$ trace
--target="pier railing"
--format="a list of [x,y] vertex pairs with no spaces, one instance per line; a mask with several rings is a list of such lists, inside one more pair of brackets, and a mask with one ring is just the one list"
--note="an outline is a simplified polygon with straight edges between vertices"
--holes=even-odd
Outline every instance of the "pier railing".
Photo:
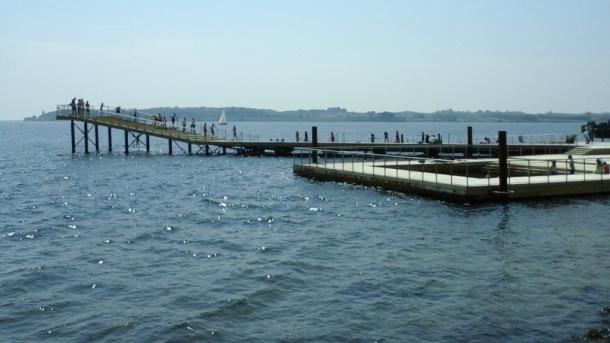
[[[490,186],[499,186],[498,163],[497,159],[483,159],[479,160],[465,159],[440,159],[426,158],[389,153],[385,154],[368,153],[359,151],[342,151],[323,149],[300,148],[294,151],[293,164],[325,169],[338,172],[399,179],[440,183],[470,187]],[[508,173],[508,185],[520,185],[562,183],[585,181],[610,181],[610,173],[604,173],[603,161],[598,158],[587,158],[579,156],[573,159],[565,158],[544,159],[535,157],[530,158],[512,157],[507,161]]]
[[[178,130],[182,127],[186,133],[190,133],[202,136],[204,135],[201,130],[202,122],[196,122],[195,130],[191,130],[191,121],[187,121],[184,127],[181,120],[178,117],[172,125],[170,118],[166,122],[155,119],[159,116],[132,108],[122,108],[105,105],[99,109],[91,107],[89,109],[78,107],[74,110],[68,105],[57,105],[56,109],[58,115],[69,116],[73,116],[77,118],[98,117],[111,117],[124,120],[126,121],[150,125],[156,128],[160,128],[170,130]],[[211,135],[211,127],[208,125],[208,137],[226,140],[247,141],[261,141],[260,135],[246,132],[239,130],[235,136],[231,133],[227,133],[227,129],[216,126],[215,134]]]

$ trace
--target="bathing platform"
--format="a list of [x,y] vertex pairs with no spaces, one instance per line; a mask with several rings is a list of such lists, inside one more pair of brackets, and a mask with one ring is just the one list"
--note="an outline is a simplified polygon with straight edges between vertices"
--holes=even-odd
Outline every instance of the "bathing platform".
[[[388,154],[381,155],[367,153],[343,155],[335,151],[313,149],[305,152],[294,159],[293,170],[295,174],[323,181],[345,182],[370,186],[458,202],[477,202],[511,200],[557,196],[610,193],[610,175],[596,173],[597,159],[605,160],[610,159],[610,155],[573,155],[574,169],[572,174],[567,154],[509,157],[504,164],[498,159],[456,159],[452,160],[417,158],[407,158],[403,156]],[[598,149],[602,153],[610,153],[610,146]],[[587,153],[595,152],[595,149],[587,149]]]

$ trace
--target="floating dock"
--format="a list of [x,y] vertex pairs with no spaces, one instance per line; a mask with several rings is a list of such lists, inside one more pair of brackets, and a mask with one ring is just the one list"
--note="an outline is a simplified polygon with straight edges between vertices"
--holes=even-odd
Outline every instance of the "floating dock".
[[[503,164],[502,159],[458,159],[454,160],[411,158],[389,154],[382,155],[365,153],[358,155],[350,154],[345,156],[335,151],[313,149],[294,159],[293,170],[295,174],[323,181],[348,182],[458,202],[479,202],[512,200],[558,196],[610,193],[610,174],[600,174],[597,166],[598,160],[609,160],[610,155],[572,155],[572,165],[567,154],[529,156],[507,158]],[[610,146],[597,148],[583,147],[587,153],[610,153]]]

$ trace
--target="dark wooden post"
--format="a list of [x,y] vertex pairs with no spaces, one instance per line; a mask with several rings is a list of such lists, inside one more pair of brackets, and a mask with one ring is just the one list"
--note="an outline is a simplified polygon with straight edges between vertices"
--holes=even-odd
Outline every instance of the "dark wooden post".
[[112,127],[108,126],[108,151],[111,152],[112,152],[112,139],[111,128]]
[[94,125],[95,135],[95,143],[96,153],[99,153],[99,137],[98,128],[98,124],[96,124]]
[[84,122],[84,132],[85,138],[84,136],[85,150],[85,154],[88,154],[89,152],[89,147],[88,142],[89,144],[88,129],[88,123],[86,122]]
[[[314,148],[318,146],[318,139],[317,130],[317,126],[312,126],[312,147],[314,147]],[[312,153],[312,163],[317,163],[318,161],[317,150],[313,150]]]
[[209,145],[205,145],[205,154],[206,156],[210,154],[209,147]]
[[192,153],[192,146],[190,142],[188,144],[188,154],[191,155]]
[[226,147],[223,147],[222,150],[222,154],[225,155],[226,155]]
[[72,154],[75,154],[76,151],[75,138],[74,120],[71,120],[71,144]]
[[472,127],[470,126],[469,126],[467,128],[467,144],[465,157],[467,158],[471,158],[472,156],[473,135]]
[[146,152],[149,153],[150,151],[150,145],[149,134],[146,134]]
[[499,183],[501,192],[508,192],[508,180],[507,149],[507,138],[506,131],[498,131],[498,148],[499,170]]
[[171,155],[172,155],[173,151],[173,143],[171,139],[168,139],[168,146],[169,150],[168,154]]
[[125,155],[128,155],[129,153],[128,136],[128,130],[124,130],[124,147]]

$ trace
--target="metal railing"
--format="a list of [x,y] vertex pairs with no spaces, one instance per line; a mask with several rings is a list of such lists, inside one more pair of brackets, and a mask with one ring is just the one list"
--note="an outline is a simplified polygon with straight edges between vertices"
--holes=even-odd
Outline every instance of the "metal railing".
[[[457,185],[468,187],[493,186],[499,186],[498,167],[498,160],[454,160],[425,158],[392,154],[379,154],[356,151],[339,151],[326,149],[300,148],[293,153],[293,164],[337,171],[354,174],[380,176],[405,180],[419,181]],[[587,181],[610,181],[610,173],[604,173],[604,162],[597,158],[556,159],[524,158],[511,158],[507,162],[509,186],[576,182]]]
[[57,105],[56,110],[59,115],[68,116],[73,116],[77,118],[96,117],[112,117],[136,123],[146,124],[158,129],[171,130],[175,130],[180,131],[181,127],[183,132],[207,139],[218,139],[240,141],[261,141],[260,135],[246,132],[239,130],[234,136],[232,133],[228,134],[226,127],[221,130],[218,125],[213,136],[211,132],[211,126],[206,127],[208,131],[205,135],[202,131],[202,124],[196,121],[194,129],[191,127],[192,121],[185,121],[177,118],[172,124],[171,119],[164,121],[158,119],[159,115],[148,113],[132,108],[122,108],[105,105],[99,109],[91,107],[88,109],[84,107],[77,107],[73,110],[70,104],[67,105]]

